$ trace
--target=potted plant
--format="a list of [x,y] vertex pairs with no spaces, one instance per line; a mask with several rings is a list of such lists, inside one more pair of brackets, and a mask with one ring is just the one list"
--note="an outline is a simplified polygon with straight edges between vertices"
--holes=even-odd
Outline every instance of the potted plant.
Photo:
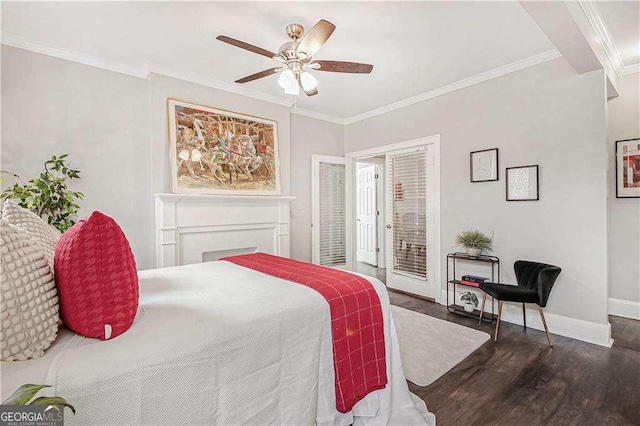
[[44,167],[39,176],[27,182],[22,181],[19,175],[8,171],[0,170],[0,183],[5,175],[9,175],[19,180],[21,184],[15,183],[7,188],[0,196],[3,199],[15,199],[20,206],[34,212],[60,231],[63,232],[75,224],[76,215],[79,209],[77,201],[83,199],[85,195],[81,192],[68,190],[68,181],[79,178],[80,171],[72,168],[67,163],[67,153],[59,156],[53,156],[44,163]]
[[75,416],[75,408],[63,398],[58,396],[46,397],[39,397],[34,399],[35,395],[42,389],[52,387],[48,385],[27,384],[23,385],[17,390],[7,399],[0,405],[39,405],[56,406],[69,407]]
[[479,301],[477,297],[474,293],[468,291],[461,294],[460,298],[463,303],[464,310],[467,312],[472,312],[477,308]]
[[456,244],[465,248],[468,255],[476,257],[480,255],[483,250],[489,251],[493,251],[492,238],[488,237],[478,230],[470,230],[468,231],[464,231],[458,234],[456,238]]

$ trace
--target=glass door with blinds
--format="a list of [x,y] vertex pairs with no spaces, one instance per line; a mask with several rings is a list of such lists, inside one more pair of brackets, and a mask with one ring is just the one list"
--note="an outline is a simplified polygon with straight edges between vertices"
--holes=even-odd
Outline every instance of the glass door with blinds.
[[347,168],[345,159],[340,157],[320,156],[313,156],[312,199],[312,256],[313,262],[321,265],[335,267],[343,267],[347,265],[347,231],[346,198]]
[[386,153],[386,163],[387,195],[386,199],[387,287],[437,299],[437,287],[435,281],[435,247],[434,234],[435,218],[433,206],[433,145],[424,146]]

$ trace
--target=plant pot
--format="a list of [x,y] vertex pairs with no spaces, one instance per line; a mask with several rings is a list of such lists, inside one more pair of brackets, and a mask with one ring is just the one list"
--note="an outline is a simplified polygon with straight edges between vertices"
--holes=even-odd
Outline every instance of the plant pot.
[[470,313],[474,311],[475,307],[476,306],[472,303],[465,303],[463,306],[465,311]]
[[483,249],[480,248],[467,247],[466,249],[466,253],[470,256],[479,257]]

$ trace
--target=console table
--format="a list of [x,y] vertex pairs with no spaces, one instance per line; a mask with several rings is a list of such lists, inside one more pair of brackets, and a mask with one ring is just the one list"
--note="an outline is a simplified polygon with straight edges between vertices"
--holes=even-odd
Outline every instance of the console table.
[[[498,257],[485,255],[473,256],[460,252],[456,252],[447,254],[447,292],[446,290],[447,310],[450,312],[469,317],[479,319],[480,315],[480,310],[475,308],[473,312],[466,312],[463,306],[456,303],[456,286],[466,286],[477,288],[479,286],[470,285],[461,281],[457,276],[456,265],[459,260],[474,262],[479,262],[488,264],[491,269],[491,277],[490,282],[500,282],[500,261]],[[491,323],[498,317],[495,314],[495,300],[491,296],[491,313],[485,312],[482,321]],[[451,304],[449,294],[450,286],[453,286],[453,300]]]

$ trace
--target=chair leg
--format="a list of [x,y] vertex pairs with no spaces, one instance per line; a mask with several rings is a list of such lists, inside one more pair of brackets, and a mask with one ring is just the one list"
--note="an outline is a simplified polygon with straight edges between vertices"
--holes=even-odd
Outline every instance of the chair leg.
[[496,326],[494,341],[496,341],[497,343],[499,333],[499,329],[501,317],[501,314],[503,305],[503,301],[498,300],[498,316]]
[[523,302],[522,304],[523,317],[524,323],[524,328],[525,332],[527,328],[526,321],[526,316],[525,305]]
[[481,325],[484,311],[487,297],[487,293],[484,293],[483,300],[482,299],[481,309],[479,317],[479,325]]
[[538,306],[537,307],[540,313],[542,321],[544,326],[547,339],[550,346],[551,347],[553,347],[552,341],[550,335],[543,311],[542,307]]

